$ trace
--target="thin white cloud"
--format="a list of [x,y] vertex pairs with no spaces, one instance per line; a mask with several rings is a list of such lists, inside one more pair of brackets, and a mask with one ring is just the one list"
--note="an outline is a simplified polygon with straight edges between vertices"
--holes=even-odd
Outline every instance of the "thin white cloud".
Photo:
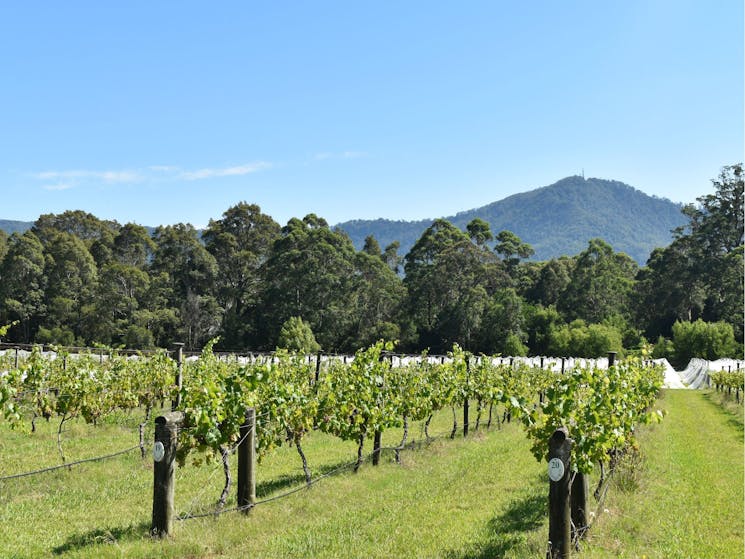
[[42,188],[49,191],[60,191],[67,190],[74,187],[74,185],[70,183],[59,183],[55,184],[48,184],[43,186]]
[[170,165],[152,165],[147,167],[148,169],[155,172],[166,173],[177,172],[181,171],[179,167]]
[[271,164],[266,162],[256,162],[237,166],[221,168],[206,168],[193,171],[185,171],[181,173],[181,177],[187,180],[199,180],[211,178],[233,176],[238,176],[247,175],[271,167]]
[[319,152],[314,155],[313,159],[320,161],[330,159],[354,159],[358,158],[367,157],[367,153],[359,151],[344,151],[342,152]]
[[356,151],[346,151],[342,153],[342,157],[346,159],[355,158],[359,158],[366,157],[368,153]]
[[104,171],[82,170],[71,170],[67,171],[45,171],[33,175],[40,180],[54,180],[58,179],[77,180],[87,179],[98,180],[108,183],[133,182],[140,180],[141,176],[139,173],[127,170],[123,171]]
[[50,170],[28,174],[33,178],[46,183],[41,187],[47,190],[67,190],[97,183],[102,184],[113,184],[143,182],[154,182],[193,181],[214,178],[248,175],[272,167],[271,163],[262,161],[233,166],[217,168],[205,168],[194,170],[185,170],[181,167],[170,165],[153,165],[135,170],[106,170],[102,171],[85,169],[63,170]]

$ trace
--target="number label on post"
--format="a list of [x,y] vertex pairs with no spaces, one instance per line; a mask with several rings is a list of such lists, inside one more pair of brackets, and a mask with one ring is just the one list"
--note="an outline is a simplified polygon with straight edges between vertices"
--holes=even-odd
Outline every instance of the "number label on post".
[[564,477],[565,468],[562,460],[558,458],[554,458],[549,461],[548,468],[548,472],[550,480],[556,482],[560,481]]
[[163,442],[158,441],[154,444],[153,451],[153,458],[155,462],[159,462],[163,460],[165,453]]

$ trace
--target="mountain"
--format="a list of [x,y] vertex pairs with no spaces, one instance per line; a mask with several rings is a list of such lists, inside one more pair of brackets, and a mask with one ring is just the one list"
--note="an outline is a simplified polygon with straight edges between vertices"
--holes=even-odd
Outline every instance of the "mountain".
[[[654,248],[668,246],[672,240],[671,230],[687,222],[680,205],[665,199],[650,196],[622,182],[577,176],[571,176],[545,187],[514,195],[479,208],[461,212],[445,218],[463,230],[472,219],[479,218],[489,223],[494,234],[504,230],[512,231],[524,241],[532,245],[535,251],[534,260],[544,260],[565,255],[575,255],[585,249],[590,239],[598,237],[606,241],[617,251],[625,252],[643,266]],[[358,249],[363,246],[365,237],[372,234],[383,248],[395,240],[400,242],[399,254],[404,256],[433,220],[399,221],[378,219],[349,221],[336,225],[349,235]]]
[[4,231],[9,235],[13,233],[22,233],[29,229],[33,226],[33,222],[28,222],[9,220],[4,220],[0,219],[0,230]]

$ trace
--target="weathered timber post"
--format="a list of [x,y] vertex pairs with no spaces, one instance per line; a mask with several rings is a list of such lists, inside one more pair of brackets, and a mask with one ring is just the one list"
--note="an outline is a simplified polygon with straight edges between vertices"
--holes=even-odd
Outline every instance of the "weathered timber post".
[[319,350],[316,355],[315,374],[315,383],[317,384],[319,380],[321,363],[321,353]]
[[608,367],[614,366],[617,353],[618,352],[612,351],[608,351]]
[[[539,404],[543,404],[544,400],[544,393],[542,389],[539,393]],[[545,360],[543,356],[541,356],[540,359],[540,369],[544,371]]]
[[155,419],[155,445],[153,450],[154,466],[153,504],[151,534],[156,537],[164,537],[169,535],[173,528],[174,506],[174,476],[176,465],[175,460],[177,445],[178,429],[184,421],[184,412],[170,412]]
[[564,374],[565,372],[565,359],[563,356],[561,359],[561,373]]
[[570,495],[570,453],[573,442],[569,437],[569,433],[566,427],[561,427],[554,432],[549,441],[549,464],[548,468],[550,481],[549,496],[549,559],[569,559],[571,552],[571,518]]
[[[374,435],[372,461],[373,466],[379,465],[382,441],[382,429],[379,428],[374,431]],[[379,361],[382,364],[386,361],[387,354],[384,350],[380,355]],[[378,388],[383,389],[385,385],[385,381],[384,380],[379,383],[376,383]],[[389,362],[389,369],[392,364],[392,358]],[[380,397],[379,395],[377,404],[380,405]]]
[[177,388],[177,393],[175,398],[172,402],[172,411],[176,410],[180,407],[181,401],[181,396],[183,368],[183,351],[184,343],[177,343],[172,344],[175,346],[174,353],[174,359],[177,364],[177,370],[175,380],[175,384]]
[[463,407],[463,435],[465,439],[468,436],[469,426],[469,387],[470,365],[470,357],[466,355],[466,380],[465,395]]
[[247,514],[254,505],[256,501],[256,484],[255,480],[256,466],[256,416],[254,408],[248,408],[246,411],[244,424],[240,428],[240,442],[238,450],[237,504],[240,510]]

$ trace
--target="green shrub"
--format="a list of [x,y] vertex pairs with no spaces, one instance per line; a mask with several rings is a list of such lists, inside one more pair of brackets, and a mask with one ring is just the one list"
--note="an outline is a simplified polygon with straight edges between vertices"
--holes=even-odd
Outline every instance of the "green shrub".
[[314,353],[320,350],[320,346],[317,342],[310,326],[307,322],[303,321],[301,317],[291,317],[282,325],[276,347],[302,353]]
[[734,331],[732,325],[724,322],[707,323],[700,319],[693,322],[683,322],[677,321],[673,326],[672,330],[673,334],[672,341],[674,348],[673,354],[676,365],[685,365],[691,358],[696,357],[708,360],[715,360],[726,357],[737,357],[738,346],[734,338]]

